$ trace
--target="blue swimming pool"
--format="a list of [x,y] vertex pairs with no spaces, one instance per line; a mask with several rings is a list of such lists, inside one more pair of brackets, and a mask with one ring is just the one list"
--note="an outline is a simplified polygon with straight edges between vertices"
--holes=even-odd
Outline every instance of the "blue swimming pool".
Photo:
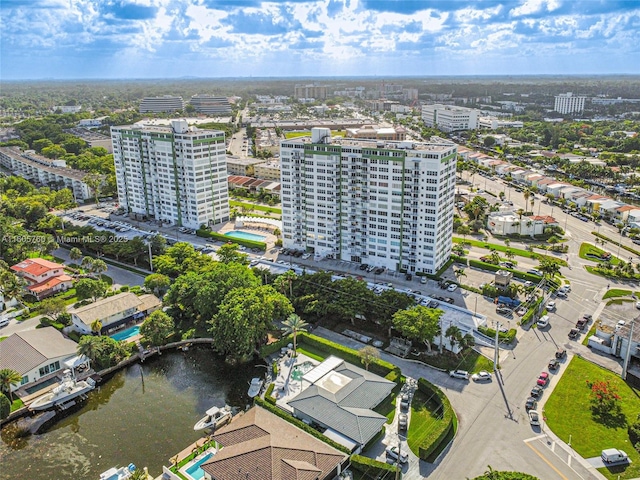
[[186,469],[186,473],[195,480],[201,480],[204,475],[204,471],[199,467],[204,463],[205,463],[213,457],[213,453],[210,452],[205,455],[199,460],[195,463]]
[[229,237],[242,239],[255,241],[260,242],[265,242],[266,237],[246,232],[242,231],[230,231],[223,234]]
[[139,335],[140,325],[136,325],[129,328],[118,332],[112,335],[110,335],[113,339],[117,341],[121,341],[126,340],[134,336]]

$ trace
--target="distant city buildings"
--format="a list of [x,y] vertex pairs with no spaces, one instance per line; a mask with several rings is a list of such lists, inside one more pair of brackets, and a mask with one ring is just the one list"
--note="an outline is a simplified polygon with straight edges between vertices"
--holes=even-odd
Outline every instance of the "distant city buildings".
[[223,131],[203,130],[188,126],[186,120],[172,120],[171,127],[134,125],[111,128],[118,191],[120,203],[130,215],[140,218],[149,218],[196,229],[203,225],[214,225],[229,220],[229,212],[225,139]]
[[352,138],[376,140],[383,140],[398,141],[405,140],[406,136],[406,129],[400,125],[395,127],[381,127],[377,125],[364,125],[359,128],[350,128],[346,129],[346,135],[348,138]]
[[478,118],[478,128],[481,129],[493,129],[493,130],[501,128],[523,128],[523,122],[508,119],[504,119],[491,116],[484,116]]
[[47,186],[54,189],[63,188],[70,189],[76,201],[81,202],[93,198],[93,190],[84,182],[89,173],[68,168],[64,160],[52,160],[37,154],[32,150],[23,151],[17,147],[0,147],[0,165],[11,171],[14,175],[22,177],[32,182],[37,186]]
[[451,246],[457,149],[455,144],[444,141],[425,143],[332,138],[328,128],[312,128],[311,136],[281,141],[283,240],[284,247],[314,252],[318,256],[365,263],[389,269],[433,274],[439,270],[449,258]]
[[582,96],[574,96],[572,92],[569,92],[565,94],[560,94],[555,97],[554,111],[558,112],[562,114],[583,113],[586,97]]
[[462,130],[470,130],[478,128],[479,111],[475,109],[439,104],[422,105],[422,119],[427,127],[437,128],[445,132],[450,132]]
[[64,114],[73,113],[77,113],[81,111],[83,106],[79,105],[63,105],[61,106],[55,106],[52,108],[53,112],[57,112],[59,111]]
[[306,85],[295,85],[294,90],[294,98],[299,99],[308,99],[312,98],[318,100],[325,100],[327,97],[327,88],[328,87],[314,84],[308,84]]
[[197,112],[209,115],[223,115],[231,113],[231,106],[228,99],[222,96],[217,96],[202,94],[198,94],[193,96],[192,96],[189,103],[194,107]]
[[184,110],[185,104],[181,96],[163,95],[165,96],[149,97],[145,97],[141,102],[139,108],[139,113],[171,113]]

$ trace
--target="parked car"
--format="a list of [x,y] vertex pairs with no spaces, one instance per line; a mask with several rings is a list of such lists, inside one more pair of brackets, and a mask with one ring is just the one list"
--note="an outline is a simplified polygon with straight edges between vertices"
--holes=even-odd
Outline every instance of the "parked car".
[[409,395],[405,393],[401,396],[400,405],[402,410],[408,410],[409,406]]
[[556,351],[555,355],[556,359],[560,359],[565,358],[567,354],[566,349],[560,348]]
[[556,292],[556,296],[559,298],[567,298],[567,293],[564,291],[559,290]]
[[467,380],[469,379],[469,374],[467,371],[463,370],[454,370],[449,372],[450,377]]
[[555,369],[559,368],[560,364],[558,360],[555,358],[553,359],[551,359],[548,364],[548,368],[551,370],[555,370]]
[[563,291],[561,292],[567,293],[571,292],[571,286],[567,284],[568,285],[564,285],[559,288],[558,291]]
[[587,324],[587,320],[583,318],[578,320],[575,327],[579,330],[584,330],[584,329]]
[[527,411],[535,409],[537,406],[537,399],[533,397],[529,397],[526,401],[525,406],[525,408]]
[[535,410],[531,410],[529,411],[529,415],[530,425],[533,426],[540,426],[540,418],[538,412]]
[[534,286],[534,283],[531,281],[525,281],[524,286],[526,287],[524,288],[529,288]]
[[556,303],[553,301],[551,301],[547,303],[546,306],[547,311],[554,311],[556,308]]
[[439,302],[436,301],[436,300],[432,300],[428,302],[428,307],[431,308],[437,308],[439,306]]
[[364,271],[368,268],[368,265],[366,264],[362,264],[359,266],[359,270]]
[[405,413],[401,413],[399,416],[398,426],[400,430],[406,430],[408,425],[408,415]]
[[532,275],[543,276],[542,272],[536,269],[531,269],[526,272],[527,273]]
[[385,450],[386,455],[394,460],[398,460],[402,463],[406,463],[408,460],[408,453],[403,451],[399,451],[399,448],[396,446],[388,446]]
[[458,285],[453,283],[452,283],[447,287],[447,291],[450,292],[454,292],[458,287]]
[[383,273],[385,269],[383,267],[379,267],[374,270],[374,274],[378,275]]
[[422,276],[420,280],[421,285],[422,284],[426,284],[428,280],[427,277],[423,276]]
[[548,383],[549,381],[549,373],[547,372],[542,372],[538,378],[536,384],[544,388]]
[[537,385],[533,387],[530,393],[531,393],[531,396],[535,398],[539,398],[543,393],[543,388]]
[[472,375],[471,377],[473,381],[478,382],[488,382],[492,381],[492,374],[486,371],[479,371],[479,372]]
[[607,449],[601,451],[601,457],[604,463],[609,464],[616,463],[629,462],[628,455],[624,451],[613,448]]
[[568,335],[569,339],[573,340],[577,338],[578,338],[580,332],[578,329],[574,328],[572,328],[569,333]]
[[537,325],[538,328],[546,328],[549,324],[550,317],[548,315],[544,315],[538,320],[536,325]]
[[449,297],[446,297],[442,300],[449,304],[454,304],[455,302],[453,298]]

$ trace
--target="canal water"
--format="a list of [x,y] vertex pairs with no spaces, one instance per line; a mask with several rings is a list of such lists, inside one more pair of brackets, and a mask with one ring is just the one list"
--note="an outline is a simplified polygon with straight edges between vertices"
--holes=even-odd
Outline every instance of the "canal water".
[[229,405],[243,409],[249,401],[247,394],[250,378],[265,375],[265,369],[252,364],[230,367],[209,348],[193,348],[186,352],[166,352],[141,364],[135,364],[115,374],[111,379],[89,394],[89,398],[82,408],[59,421],[43,434],[16,439],[15,428],[6,425],[0,433],[0,479],[15,480],[97,480],[100,474],[111,467],[127,465],[132,462],[140,468],[146,466],[154,477],[161,474],[163,465],[169,465],[171,457],[202,437],[203,433],[194,431],[193,426],[210,406]]

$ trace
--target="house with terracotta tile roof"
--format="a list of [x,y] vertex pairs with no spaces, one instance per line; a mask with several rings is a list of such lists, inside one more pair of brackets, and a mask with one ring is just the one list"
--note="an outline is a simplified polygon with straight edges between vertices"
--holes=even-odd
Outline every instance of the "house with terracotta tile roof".
[[231,423],[217,430],[213,438],[221,447],[209,460],[201,465],[206,480],[243,480],[248,479],[271,480],[328,480],[336,478],[341,472],[348,460],[348,456],[265,409],[255,406],[243,414],[235,417]]
[[630,212],[637,209],[637,207],[635,206],[628,205],[624,205],[622,206],[621,206],[616,209],[616,213],[614,214],[615,218],[623,222],[627,222]]
[[39,300],[71,288],[73,284],[73,278],[64,272],[64,265],[39,258],[27,259],[11,267],[14,272],[28,282],[27,290]]

